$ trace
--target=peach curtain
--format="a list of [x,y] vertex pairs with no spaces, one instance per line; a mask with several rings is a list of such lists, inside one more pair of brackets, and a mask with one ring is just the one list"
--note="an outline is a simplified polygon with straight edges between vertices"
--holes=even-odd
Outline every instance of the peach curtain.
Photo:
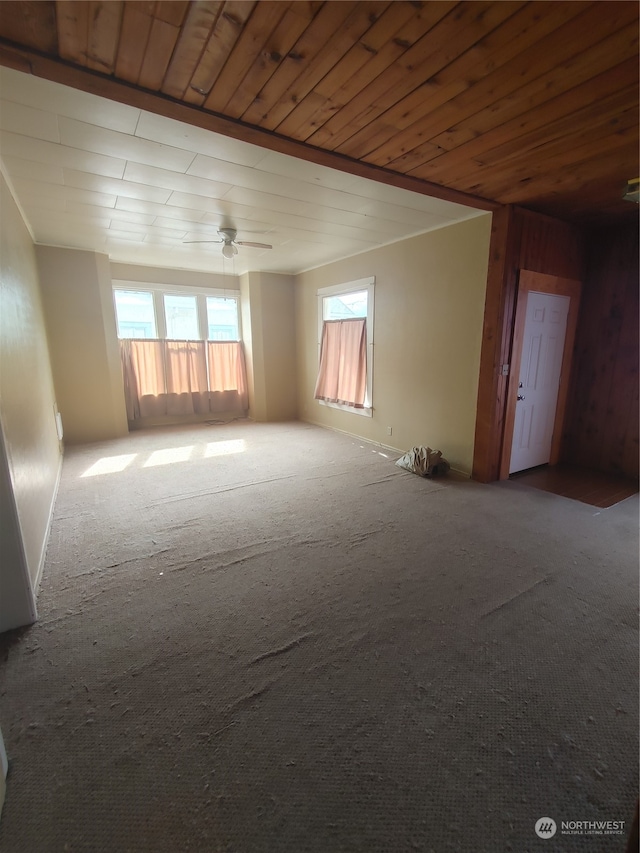
[[358,408],[364,408],[366,389],[366,319],[361,319],[327,321],[323,323],[319,369],[314,398],[329,402],[345,404]]
[[180,341],[168,340],[163,342],[165,347],[165,357],[167,390],[166,413],[170,415],[183,415],[207,413],[209,409],[209,398],[207,382],[207,367],[204,341]]
[[238,409],[246,411],[248,407],[248,391],[244,351],[241,343],[237,342],[215,341],[208,341],[208,377],[211,411],[233,411]]
[[127,416],[130,421],[148,417],[230,412],[246,414],[248,407],[248,392],[243,348],[241,342],[221,342],[124,339],[120,341]]
[[166,414],[166,384],[164,358],[164,342],[157,340],[127,340],[120,340],[127,415],[129,421],[144,417]]

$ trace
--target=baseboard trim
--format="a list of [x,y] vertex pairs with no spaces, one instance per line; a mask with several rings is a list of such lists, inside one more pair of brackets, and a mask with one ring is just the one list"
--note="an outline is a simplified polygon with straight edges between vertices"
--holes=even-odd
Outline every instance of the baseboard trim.
[[47,522],[40,555],[39,563],[35,579],[32,586],[33,597],[35,602],[42,577],[45,563],[47,550],[51,529],[61,478],[64,455],[64,446],[62,446],[59,458],[56,480],[50,505]]
[[[382,443],[342,429],[317,422],[310,419],[300,419],[302,422],[345,435],[352,438],[367,442],[368,444],[385,449],[395,454],[399,457],[406,453],[408,449],[401,449],[388,445]],[[452,466],[450,470],[468,479],[471,479],[471,473]]]
[[356,433],[325,424],[309,419],[300,419],[305,423],[342,434],[352,438],[367,442],[367,443],[390,451],[399,456],[401,456],[405,451],[376,441],[362,436]]

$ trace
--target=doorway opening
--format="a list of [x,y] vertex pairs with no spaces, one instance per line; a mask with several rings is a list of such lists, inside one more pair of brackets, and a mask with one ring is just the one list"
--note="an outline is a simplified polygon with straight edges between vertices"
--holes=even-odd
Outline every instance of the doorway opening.
[[570,305],[570,297],[533,291],[529,291],[524,294],[527,303],[524,330],[522,338],[520,364],[509,472],[511,474],[545,464],[550,461],[568,313]]
[[581,282],[520,269],[508,386],[500,467],[500,479],[505,479],[514,473],[544,464],[555,466],[560,460],[562,433],[569,390],[569,384],[581,289]]

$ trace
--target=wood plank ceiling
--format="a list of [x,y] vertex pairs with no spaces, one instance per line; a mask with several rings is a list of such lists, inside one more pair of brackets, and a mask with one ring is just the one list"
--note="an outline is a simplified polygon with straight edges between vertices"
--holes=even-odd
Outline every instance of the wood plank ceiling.
[[[381,176],[404,176],[451,189],[502,204],[511,203],[584,225],[637,215],[637,207],[621,199],[627,180],[638,176],[638,4],[634,2],[412,2],[380,0],[343,0],[339,2],[250,0],[102,2],[23,2],[0,3],[0,62],[104,94],[97,86],[98,77],[116,80],[157,95],[155,109],[171,116],[171,102],[232,120],[235,135],[292,153],[290,140],[300,144],[299,153],[327,165],[371,164]],[[73,77],[68,70],[84,69]]]

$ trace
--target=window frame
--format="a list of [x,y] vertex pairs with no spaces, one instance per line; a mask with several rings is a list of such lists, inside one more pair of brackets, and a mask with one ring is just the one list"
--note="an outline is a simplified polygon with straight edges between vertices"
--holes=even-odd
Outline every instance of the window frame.
[[[138,288],[134,290],[131,288],[118,288],[112,287],[114,311],[116,326],[116,333],[118,340],[130,339],[129,336],[121,338],[119,333],[120,329],[120,324],[118,310],[118,306],[116,296],[117,292],[143,294],[151,297],[151,306],[153,317],[153,322],[156,334],[151,336],[149,340],[157,339],[158,331],[158,320],[154,295],[150,290],[143,291]],[[122,321],[125,323],[128,321]]]
[[324,313],[324,299],[328,297],[363,291],[367,292],[366,341],[367,364],[366,385],[364,408],[358,408],[346,404],[317,400],[320,405],[352,413],[366,417],[373,417],[373,364],[374,342],[374,310],[375,276],[365,278],[320,288],[317,292],[318,307],[317,311],[318,323],[317,362],[319,370],[323,325],[325,320]]
[[167,337],[167,329],[164,298],[165,294],[169,294],[195,297],[199,337],[191,340],[217,342],[208,337],[208,324],[207,297],[221,297],[227,299],[233,299],[236,303],[237,324],[238,334],[237,341],[242,341],[242,329],[240,303],[240,292],[217,288],[196,288],[185,285],[170,285],[124,280],[112,280],[112,293],[116,326],[116,333],[118,340],[125,340],[119,336],[117,307],[115,300],[115,291],[144,292],[152,294],[157,340],[175,340]]

